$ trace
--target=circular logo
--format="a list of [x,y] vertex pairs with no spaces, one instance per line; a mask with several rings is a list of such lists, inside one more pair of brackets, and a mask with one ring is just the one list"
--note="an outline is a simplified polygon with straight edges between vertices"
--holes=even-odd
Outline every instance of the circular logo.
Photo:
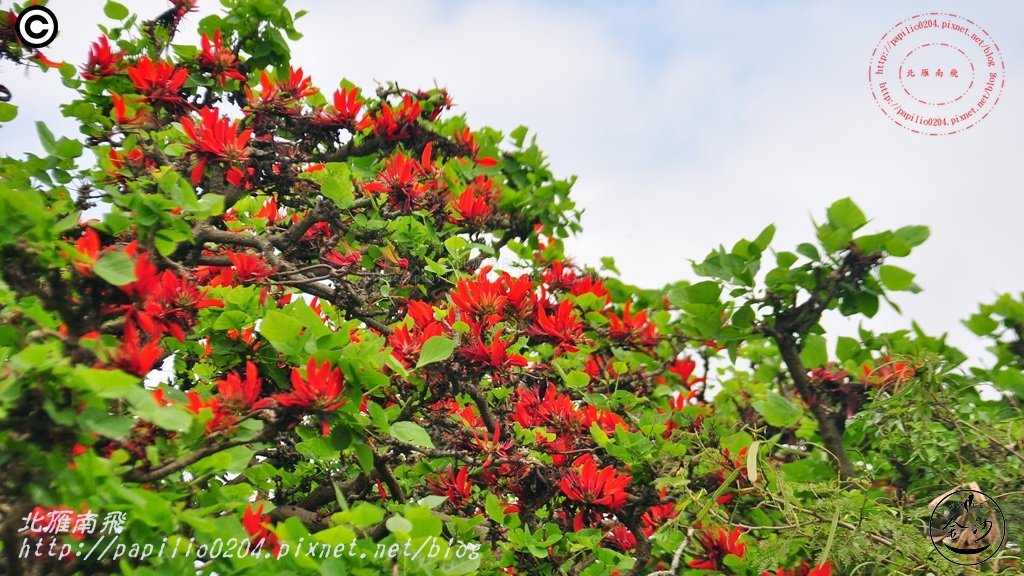
[[988,116],[998,102],[1005,80],[1005,66],[998,46],[986,31],[970,20],[950,13],[927,13],[914,16],[897,24],[884,35],[872,53],[868,71],[868,78],[873,98],[884,114],[897,124],[913,132],[928,135],[948,135],[969,129]]
[[18,16],[16,22],[16,35],[19,43],[29,48],[41,48],[50,44],[58,34],[58,22],[53,12],[46,7],[37,5],[25,8]]
[[1002,546],[1005,535],[1005,523],[1001,510],[996,502],[980,491],[968,489],[960,489],[944,495],[934,506],[929,521],[929,534],[935,548],[946,560],[959,565],[973,565],[980,564],[990,559]]

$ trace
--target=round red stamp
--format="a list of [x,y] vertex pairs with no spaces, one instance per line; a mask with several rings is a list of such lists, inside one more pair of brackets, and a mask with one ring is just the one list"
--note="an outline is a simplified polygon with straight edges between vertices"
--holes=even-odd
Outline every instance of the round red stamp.
[[882,37],[871,56],[868,75],[872,96],[884,114],[900,126],[916,133],[931,135],[947,135],[967,130],[986,118],[997,104],[1005,82],[1005,66],[998,45],[985,30],[971,20],[953,14],[932,12],[916,15],[897,24]]

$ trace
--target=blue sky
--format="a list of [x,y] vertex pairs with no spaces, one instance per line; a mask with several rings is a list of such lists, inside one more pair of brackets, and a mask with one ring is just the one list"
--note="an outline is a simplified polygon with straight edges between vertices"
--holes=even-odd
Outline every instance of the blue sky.
[[[352,3],[305,0],[292,3],[311,12],[297,24],[306,37],[295,45],[294,58],[328,92],[342,76],[370,89],[376,81],[396,80],[409,87],[446,85],[472,124],[508,130],[525,123],[535,131],[556,172],[580,176],[575,198],[586,210],[583,234],[568,244],[579,261],[596,264],[602,255],[614,256],[627,281],[650,286],[693,276],[688,264],[719,244],[752,236],[771,221],[779,227],[775,247],[785,250],[813,236],[812,223],[833,200],[851,195],[880,228],[920,223],[932,226],[932,240],[900,265],[916,272],[924,293],[897,297],[906,312],[931,332],[950,331],[954,342],[977,354],[981,348],[957,322],[999,292],[1024,290],[1021,242],[1023,164],[1018,158],[1024,115],[1019,72],[1024,61],[1024,3],[983,1],[769,2],[493,2],[439,1]],[[900,20],[928,11],[949,11],[976,21],[997,41],[1007,68],[1007,85],[991,117],[965,133],[942,137],[917,136],[893,124],[872,101],[867,79],[868,58],[881,36]],[[4,64],[0,76],[22,106],[19,120],[0,129],[0,153],[17,153],[35,144],[33,121],[45,118],[57,132],[71,130],[52,116],[63,91],[53,74],[24,73]],[[49,55],[79,62],[102,14],[102,0],[51,0],[50,5],[62,21],[62,33]],[[882,330],[908,326],[908,321],[884,312],[868,325]],[[125,4],[154,14],[163,4],[137,0]],[[857,326],[834,320],[831,325],[849,333]],[[219,8],[217,2],[199,0],[204,12]]]

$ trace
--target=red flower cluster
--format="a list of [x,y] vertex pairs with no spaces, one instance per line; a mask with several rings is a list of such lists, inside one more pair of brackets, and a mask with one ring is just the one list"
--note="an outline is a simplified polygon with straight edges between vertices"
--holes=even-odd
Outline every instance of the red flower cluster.
[[[238,123],[222,117],[215,108],[203,108],[200,112],[201,120],[198,128],[190,117],[182,117],[181,122],[182,129],[192,142],[187,148],[200,159],[191,172],[191,180],[194,185],[201,181],[207,162],[211,160],[227,163],[231,168],[248,161],[248,153],[246,148],[253,131],[249,129],[238,132]],[[235,186],[242,187],[240,181],[234,181]],[[236,176],[242,176],[239,171]]]
[[262,542],[261,550],[269,553],[273,556],[277,555],[280,549],[280,543],[277,536],[270,527],[270,517],[263,514],[263,507],[262,503],[258,508],[253,509],[252,505],[247,505],[246,509],[243,515],[242,522],[243,527],[250,538],[250,552]]
[[731,531],[721,526],[701,530],[695,538],[703,550],[703,554],[692,560],[688,564],[691,568],[711,570],[718,570],[724,557],[730,554],[739,557],[744,557],[746,550],[746,544],[738,541],[743,531],[738,528]]
[[617,426],[628,430],[628,426],[622,418],[613,412],[598,409],[591,405],[577,406],[569,396],[559,392],[553,383],[549,383],[543,396],[527,388],[520,388],[517,392],[517,401],[511,416],[514,421],[524,428],[529,429],[543,427],[555,436],[550,441],[545,433],[538,431],[537,440],[540,447],[551,454],[554,464],[559,465],[565,461],[564,453],[578,448],[582,439],[589,438],[589,429],[595,423],[608,434],[612,434]]
[[[310,357],[307,364],[305,377],[298,369],[293,367],[291,373],[292,391],[277,394],[272,397],[281,405],[287,407],[297,407],[307,411],[326,412],[332,412],[336,410],[348,401],[342,397],[344,389],[344,377],[341,370],[336,367],[332,368],[329,361],[325,360],[318,366],[314,358]],[[321,427],[323,436],[328,436],[330,428],[325,416],[321,417]]]
[[214,33],[212,41],[206,33],[201,34],[201,51],[197,58],[200,68],[212,74],[218,85],[223,86],[229,78],[242,82],[246,80],[245,75],[237,68],[241,65],[237,57],[231,49],[224,47],[221,32],[218,28]]
[[312,119],[313,124],[329,127],[349,127],[353,125],[362,108],[363,103],[359,96],[359,91],[355,88],[343,88],[334,92],[333,97],[333,107],[319,110]]
[[362,186],[365,192],[387,194],[389,205],[404,212],[409,212],[424,207],[429,194],[437,192],[441,185],[433,169],[431,159],[432,145],[428,144],[424,149],[420,163],[401,152],[397,152],[386,162],[385,167],[379,174],[377,179]]
[[392,350],[392,355],[404,366],[408,368],[418,360],[423,344],[432,337],[446,334],[447,330],[443,324],[435,319],[433,309],[429,304],[419,301],[408,301],[407,306],[407,314],[412,321],[411,325],[404,323],[393,330],[388,339]]
[[127,73],[135,88],[146,95],[147,102],[154,106],[182,107],[187,104],[181,95],[181,91],[187,76],[187,70],[183,68],[177,68],[170,64],[162,61],[153,62],[148,56],[143,56],[135,65],[127,67]]
[[500,372],[512,367],[522,367],[528,364],[526,358],[518,354],[508,354],[508,348],[515,340],[502,341],[502,334],[501,330],[492,336],[490,345],[485,344],[481,335],[482,325],[474,322],[471,326],[471,336],[466,344],[459,348],[459,352],[463,357],[470,361]]
[[559,487],[569,499],[587,504],[605,507],[612,510],[616,510],[624,504],[628,495],[626,489],[632,478],[629,474],[619,474],[614,467],[608,466],[599,470],[595,461],[590,454],[584,454],[575,460],[571,469],[566,472],[559,483]]
[[311,78],[303,76],[303,70],[290,68],[286,79],[275,83],[264,69],[261,73],[260,81],[261,87],[259,96],[254,95],[248,85],[244,86],[248,102],[247,112],[261,114],[280,114],[292,116],[300,114],[302,107],[302,99],[317,93],[319,90],[313,86]]
[[357,130],[365,130],[369,128],[374,135],[391,140],[406,138],[409,128],[415,124],[421,113],[421,107],[418,101],[414,100],[411,94],[406,94],[403,98],[402,103],[396,107],[392,107],[384,102],[379,110],[368,113],[358,125]]
[[462,191],[457,200],[453,200],[453,207],[457,215],[449,219],[452,223],[469,228],[482,228],[487,222],[492,213],[491,204],[497,196],[494,180],[480,174]]
[[871,386],[881,387],[894,383],[903,383],[907,381],[915,375],[915,370],[906,361],[895,361],[889,356],[885,356],[879,363],[876,368],[872,369],[870,365],[866,364],[862,366],[862,374],[865,383]]
[[557,344],[557,349],[572,352],[578,351],[576,344],[582,339],[583,325],[575,311],[572,303],[568,300],[563,300],[553,311],[552,315],[548,314],[544,305],[538,305],[534,323],[531,327],[532,333],[543,341],[547,341]]
[[111,76],[117,74],[119,70],[119,64],[123,57],[123,52],[113,52],[106,36],[101,36],[97,41],[92,43],[90,49],[87,62],[82,66],[82,78],[93,81],[98,80],[103,77]]
[[610,323],[609,335],[612,339],[617,341],[645,346],[655,345],[658,341],[656,327],[647,321],[647,311],[642,311],[633,316],[630,310],[632,302],[626,301],[623,312],[621,317],[612,312],[608,312],[607,316]]
[[428,477],[426,481],[432,493],[444,496],[458,508],[464,507],[470,501],[472,483],[468,477],[469,466],[462,466],[457,471],[453,469]]

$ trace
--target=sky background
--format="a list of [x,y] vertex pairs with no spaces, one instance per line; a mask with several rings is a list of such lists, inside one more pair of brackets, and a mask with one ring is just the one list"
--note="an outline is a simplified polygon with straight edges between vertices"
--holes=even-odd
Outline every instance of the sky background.
[[[414,2],[344,2],[297,0],[290,5],[311,11],[296,24],[305,37],[293,45],[293,59],[328,94],[344,76],[367,90],[379,82],[394,80],[409,88],[445,85],[472,126],[488,125],[506,132],[523,123],[531,127],[557,175],[578,175],[575,199],[584,210],[584,232],[568,243],[568,252],[582,263],[599,265],[601,256],[614,256],[625,281],[650,287],[694,276],[690,264],[718,245],[755,236],[768,222],[777,224],[775,249],[790,249],[813,238],[812,218],[821,219],[830,202],[848,195],[861,205],[876,230],[923,223],[932,228],[932,238],[909,258],[893,262],[917,273],[922,294],[897,293],[896,301],[930,333],[949,332],[951,341],[973,355],[982,353],[982,346],[959,322],[997,294],[1024,290],[1024,203],[1017,182],[1024,182],[1022,150],[1024,65],[1024,1],[744,2],[733,1],[569,2],[419,0]],[[975,21],[996,41],[1006,65],[1006,86],[993,113],[963,134],[935,137],[912,134],[884,116],[871,97],[867,76],[869,57],[882,35],[903,19],[930,10],[951,12]],[[74,135],[74,125],[55,115],[56,106],[69,97],[56,75],[24,70],[0,63],[0,82],[12,90],[20,117],[0,130],[0,155],[39,150],[33,123],[43,119],[57,135]],[[81,64],[103,18],[101,0],[50,0],[62,29],[46,56]],[[909,322],[885,308],[865,325],[880,330],[909,327]],[[149,17],[165,9],[164,2],[137,0],[123,3]],[[200,0],[201,13],[189,15],[185,29],[221,5],[210,0]],[[855,332],[856,324],[832,319],[827,325],[843,334]],[[199,43],[194,33],[177,39]]]

